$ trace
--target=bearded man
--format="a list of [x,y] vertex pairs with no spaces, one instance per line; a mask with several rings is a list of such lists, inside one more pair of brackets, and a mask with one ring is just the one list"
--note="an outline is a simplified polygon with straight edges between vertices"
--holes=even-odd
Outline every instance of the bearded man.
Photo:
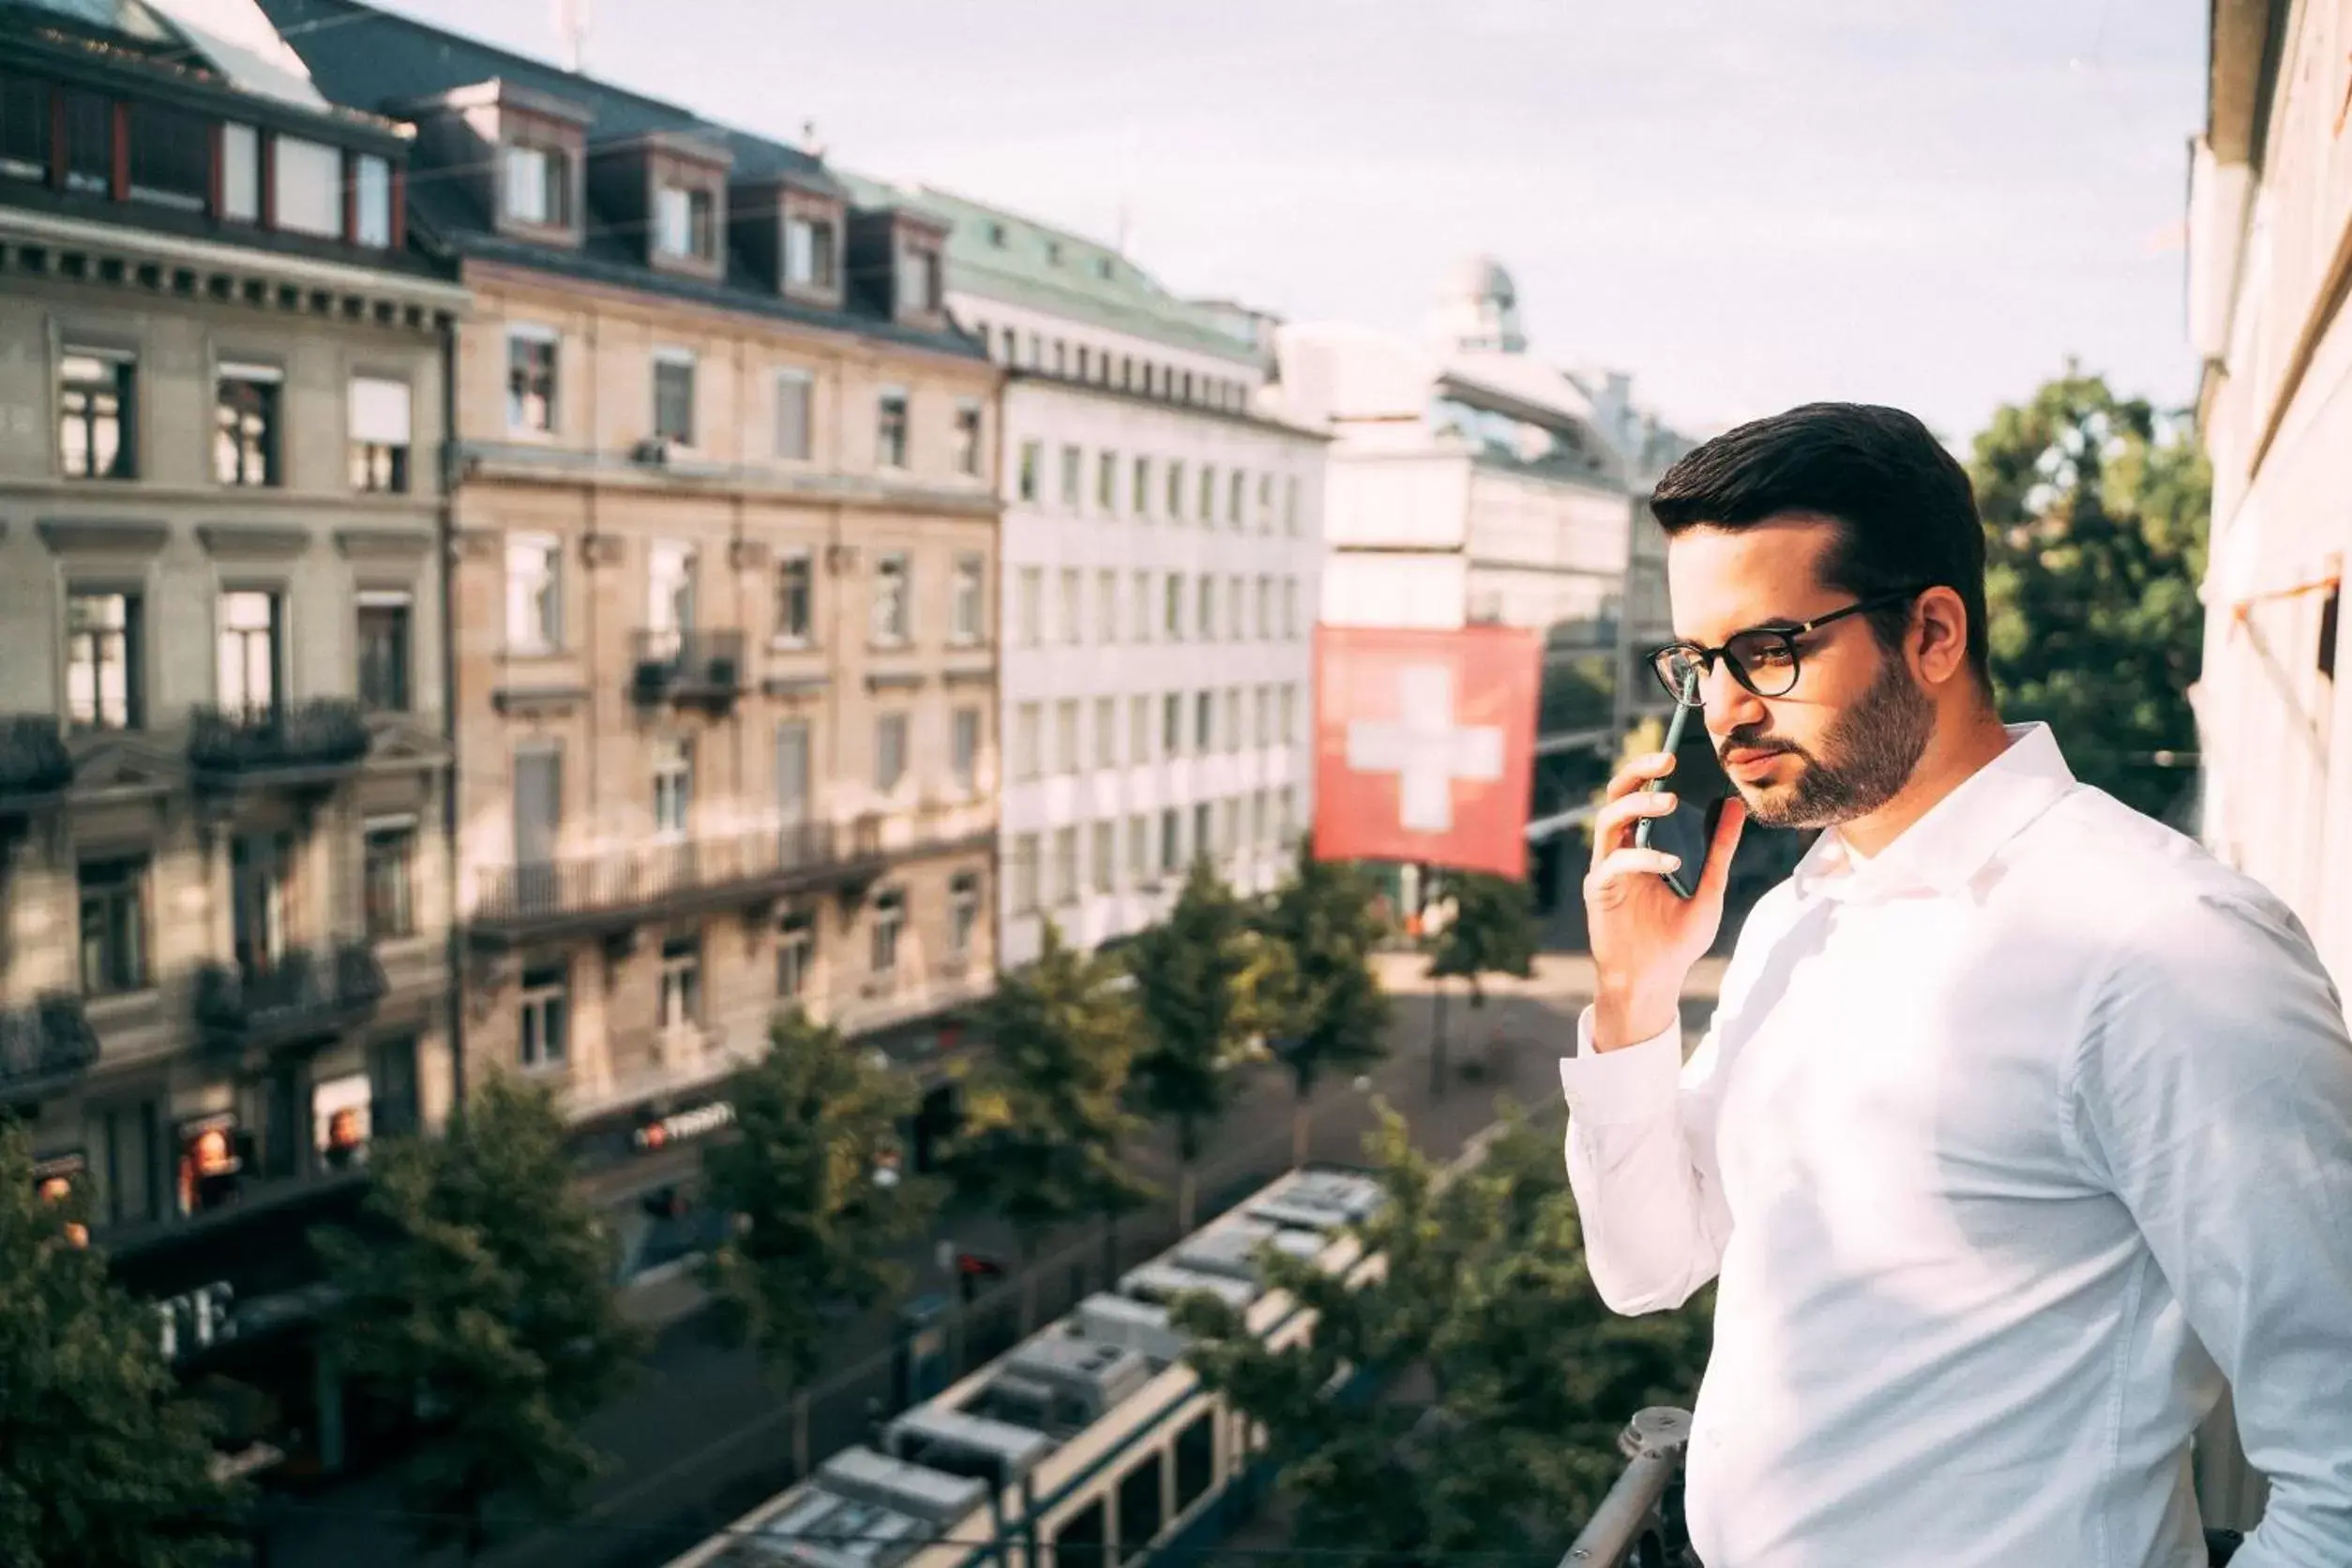
[[[1916,418],[1889,408],[1821,403],[1738,428],[1693,451],[1655,487],[1678,641],[1652,660],[1677,698],[1694,694],[1736,795],[1723,803],[1693,898],[1664,880],[1675,857],[1636,843],[1638,822],[1675,809],[1669,756],[1640,758],[1612,781],[1585,888],[1597,988],[1560,1075],[1572,1115],[1566,1153],[1597,1290],[1619,1312],[1670,1310],[1716,1279],[1715,1335],[1688,1447],[1686,1504],[1693,1545],[1709,1567],[2197,1568],[2208,1560],[2188,1465],[2192,1434],[2227,1385],[2251,1461],[2271,1483],[2267,1516],[2236,1556],[2236,1568],[2342,1568],[2352,1563],[2352,1056],[2337,990],[2283,902],[2182,836],[2073,779],[2048,728],[2000,721],[1988,671],[1983,532],[1967,475]],[[1732,853],[1745,820],[1823,832],[1788,880],[1762,898],[1741,929],[1709,1031],[1685,1064],[1678,999],[1691,966],[1714,942]]]

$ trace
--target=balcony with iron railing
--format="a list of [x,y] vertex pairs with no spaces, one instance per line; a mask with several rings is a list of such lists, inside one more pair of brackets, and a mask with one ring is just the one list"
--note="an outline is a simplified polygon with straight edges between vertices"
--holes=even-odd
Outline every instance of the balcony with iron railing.
[[630,668],[630,694],[637,702],[650,705],[664,702],[717,707],[732,704],[745,689],[744,635],[739,629],[641,630],[633,634]]
[[208,962],[197,970],[192,1013],[200,1033],[215,1048],[240,1051],[249,1045],[268,1048],[339,1033],[367,1018],[387,992],[386,975],[373,950],[364,941],[345,940],[325,946],[291,948],[263,966]]
[[73,780],[73,764],[53,716],[30,714],[0,716],[0,818],[22,816],[52,804]]
[[85,1072],[97,1063],[99,1045],[79,995],[51,992],[23,1006],[0,1011],[0,1092],[12,1091]]
[[188,750],[192,772],[201,785],[234,788],[335,784],[366,758],[371,741],[363,709],[354,700],[328,698],[264,707],[198,708],[191,714]]
[[623,929],[640,923],[754,904],[792,892],[869,880],[901,859],[993,841],[994,825],[983,808],[960,806],[892,813],[871,813],[848,822],[794,823],[727,836],[633,843],[597,853],[476,869],[468,929],[475,940],[500,944],[548,937]]

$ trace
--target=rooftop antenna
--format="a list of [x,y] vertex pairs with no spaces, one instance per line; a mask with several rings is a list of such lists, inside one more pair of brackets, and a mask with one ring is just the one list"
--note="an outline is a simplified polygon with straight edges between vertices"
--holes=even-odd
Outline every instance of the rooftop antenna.
[[812,117],[803,121],[800,139],[800,148],[812,158],[822,160],[825,155],[825,146],[820,136],[816,120]]
[[583,70],[585,47],[591,27],[590,0],[554,0],[557,30],[562,39],[565,68],[576,75]]

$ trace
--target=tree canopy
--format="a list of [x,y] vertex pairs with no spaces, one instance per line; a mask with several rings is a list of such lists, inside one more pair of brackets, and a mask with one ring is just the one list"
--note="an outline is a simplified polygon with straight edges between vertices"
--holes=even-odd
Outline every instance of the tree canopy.
[[1362,1072],[1386,1056],[1390,1005],[1369,961],[1381,934],[1372,884],[1359,867],[1317,859],[1303,842],[1291,867],[1261,910],[1255,926],[1264,950],[1251,988],[1264,1032],[1293,1076],[1297,1094],[1303,1102],[1326,1074]]
[[1482,1006],[1485,999],[1480,977],[1491,973],[1525,978],[1531,974],[1538,942],[1531,896],[1527,883],[1485,873],[1451,872],[1445,877],[1445,890],[1453,905],[1448,919],[1428,944],[1430,976],[1437,979],[1456,978],[1466,981],[1472,1007]]
[[104,1254],[84,1244],[78,1201],[54,1202],[38,1195],[28,1144],[21,1129],[0,1117],[0,1561],[24,1568],[73,1568],[98,1563],[128,1568],[188,1568],[243,1559],[236,1517],[246,1492],[214,1480],[210,1420],[201,1407],[183,1396],[161,1351],[154,1311],[110,1278]]
[[1203,1131],[1225,1114],[1236,1085],[1229,1069],[1245,1050],[1251,1033],[1242,988],[1250,961],[1246,911],[1204,858],[1195,862],[1168,919],[1138,935],[1126,955],[1141,1036],[1130,1069],[1134,1101],[1146,1116],[1174,1123],[1181,1157],[1187,1166],[1199,1158]]
[[374,1151],[363,1231],[323,1233],[318,1242],[341,1297],[328,1334],[338,1363],[388,1401],[416,1404],[438,1431],[406,1464],[401,1485],[420,1545],[455,1547],[471,1561],[489,1545],[494,1516],[563,1517],[601,1462],[575,1427],[610,1399],[631,1371],[644,1342],[615,1308],[612,1243],[572,1184],[562,1118],[546,1090],[492,1074],[440,1138],[390,1140]]
[[1976,439],[1970,469],[1986,531],[1988,622],[1992,671],[2006,720],[2050,722],[2075,775],[2149,815],[2169,816],[2180,804],[2194,775],[2181,758],[2167,764],[2160,753],[2194,754],[2198,736],[2186,692],[2200,670],[2204,613],[2197,596],[2204,571],[2210,497],[2210,471],[2186,421],[2112,392],[2103,379],[2070,368],[2022,403],[2002,407]]

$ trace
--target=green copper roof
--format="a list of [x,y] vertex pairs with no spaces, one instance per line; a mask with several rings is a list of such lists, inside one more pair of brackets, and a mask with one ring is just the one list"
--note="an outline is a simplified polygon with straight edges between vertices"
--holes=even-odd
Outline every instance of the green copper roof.
[[1224,330],[1216,316],[1168,293],[1154,279],[1110,247],[1012,213],[929,188],[909,190],[835,168],[860,205],[897,205],[920,210],[949,223],[949,285],[955,291],[1020,306],[1248,365],[1258,363],[1253,346]]

